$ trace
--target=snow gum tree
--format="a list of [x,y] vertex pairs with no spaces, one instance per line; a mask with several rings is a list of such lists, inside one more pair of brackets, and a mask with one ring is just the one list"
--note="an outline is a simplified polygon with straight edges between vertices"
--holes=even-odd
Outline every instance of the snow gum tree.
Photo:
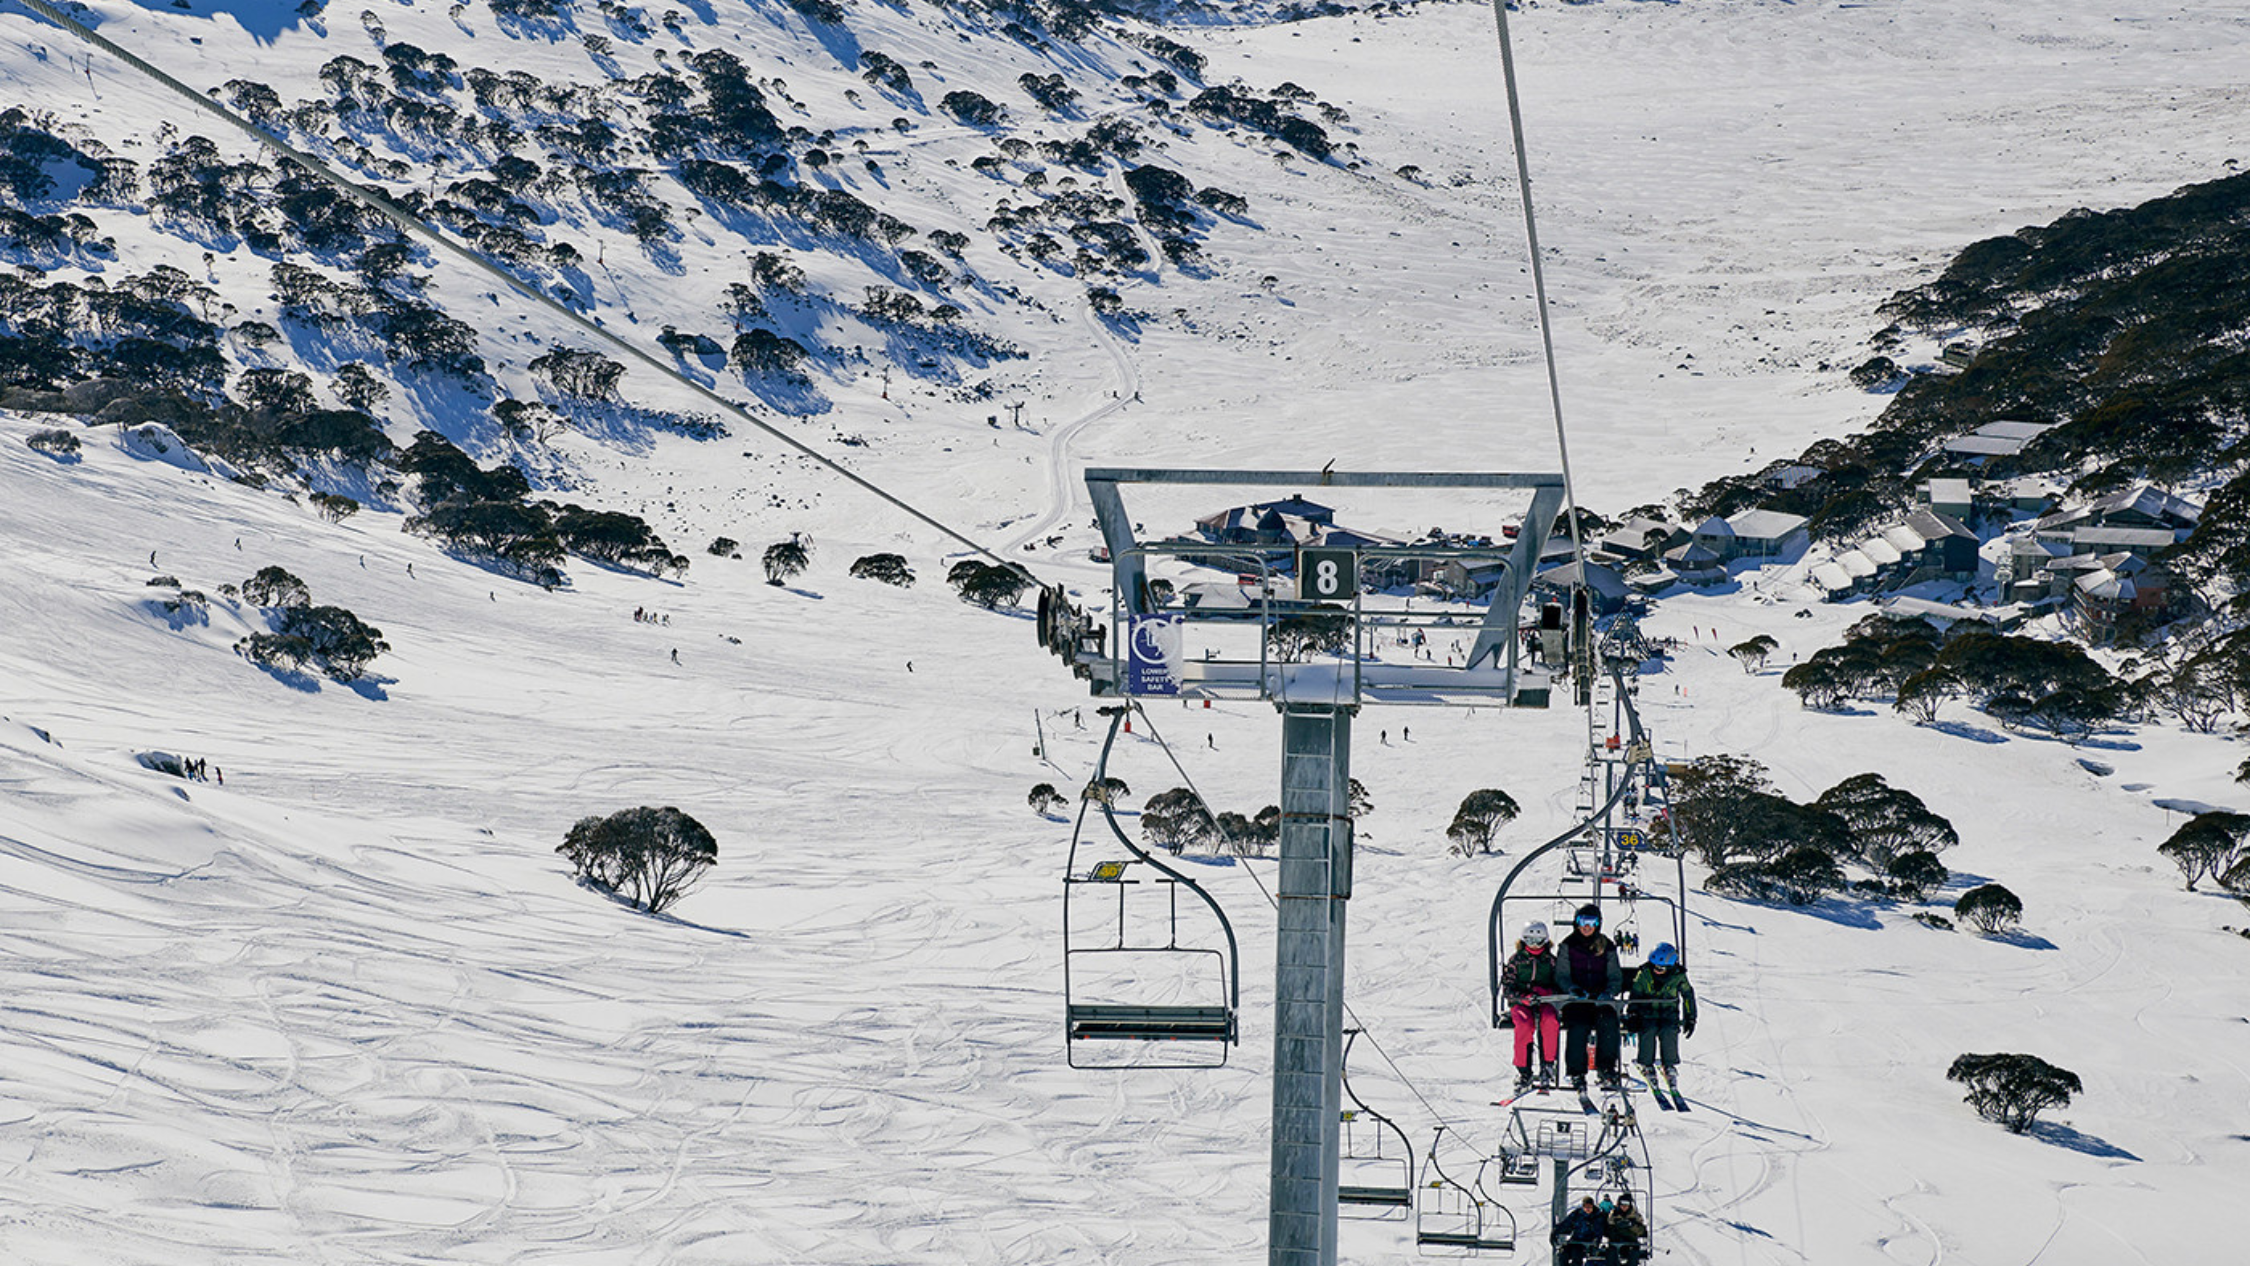
[[2158,846],[2158,852],[2177,866],[2189,891],[2194,891],[2200,879],[2225,875],[2250,835],[2250,815],[2219,811],[2196,814]]
[[1955,915],[1988,935],[1996,933],[2020,920],[2023,905],[2017,896],[2001,885],[1992,882],[1969,890],[1955,904]]
[[695,885],[716,861],[716,840],[704,826],[677,808],[643,806],[608,815],[584,817],[572,827],[557,850],[569,861],[580,880],[628,901],[634,906],[653,914],[663,912]]
[[805,571],[809,565],[811,554],[811,539],[801,534],[793,533],[790,540],[769,545],[762,555],[762,563],[769,584],[779,586]]
[[1965,1100],[1985,1119],[1999,1123],[2012,1133],[2025,1133],[2034,1123],[2039,1113],[2047,1108],[2066,1105],[2084,1088],[2079,1076],[2029,1054],[1962,1054],[1948,1068],[1947,1079],[1969,1087]]

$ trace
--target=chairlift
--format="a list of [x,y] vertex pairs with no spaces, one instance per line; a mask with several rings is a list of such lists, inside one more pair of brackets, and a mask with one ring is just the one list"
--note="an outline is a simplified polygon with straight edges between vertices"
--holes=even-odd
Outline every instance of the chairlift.
[[[1235,935],[1219,904],[1195,879],[1147,852],[1124,832],[1105,798],[1082,798],[1064,877],[1064,980],[1067,1060],[1073,1068],[1203,1068],[1224,1065],[1229,1047],[1239,1041],[1239,958]],[[1182,943],[1181,889],[1202,902],[1216,922],[1222,945]],[[1080,852],[1093,846],[1088,837],[1089,816],[1097,809],[1111,836],[1129,855],[1081,866]],[[1105,778],[1109,754],[1129,712],[1121,707],[1114,715],[1092,782]]]
[[1337,1197],[1342,1215],[1368,1220],[1403,1220],[1414,1207],[1414,1157],[1405,1133],[1394,1121],[1366,1106],[1351,1085],[1349,1070],[1350,1047],[1362,1030],[1346,1029],[1341,1076],[1343,1093],[1352,1106],[1341,1111]]
[[1421,1255],[1465,1257],[1483,1253],[1513,1253],[1516,1244],[1517,1228],[1514,1212],[1490,1197],[1483,1185],[1483,1176],[1491,1161],[1479,1159],[1475,1173],[1465,1183],[1448,1174],[1440,1161],[1445,1126],[1439,1125],[1424,1161],[1416,1208],[1416,1245]]
[[[1503,969],[1514,944],[1514,929],[1530,918],[1541,918],[1567,928],[1577,907],[1590,901],[1605,910],[1605,927],[1623,959],[1639,957],[1644,939],[1643,904],[1651,905],[1649,935],[1686,951],[1686,877],[1669,809],[1667,779],[1627,694],[1617,687],[1623,671],[1614,658],[1610,665],[1611,698],[1618,701],[1619,730],[1630,737],[1631,759],[1616,763],[1604,761],[1600,750],[1591,753],[1581,790],[1578,821],[1560,835],[1523,855],[1502,882],[1492,901],[1488,922],[1490,1017],[1495,1029],[1511,1024],[1502,986]],[[1537,859],[1560,850],[1562,883],[1526,891],[1517,882]],[[1662,840],[1652,839],[1637,814],[1642,809],[1665,815]],[[1646,851],[1671,858],[1669,884],[1658,867],[1641,865]],[[1630,798],[1637,809],[1619,825],[1618,811]],[[1650,872],[1668,890],[1652,891]]]

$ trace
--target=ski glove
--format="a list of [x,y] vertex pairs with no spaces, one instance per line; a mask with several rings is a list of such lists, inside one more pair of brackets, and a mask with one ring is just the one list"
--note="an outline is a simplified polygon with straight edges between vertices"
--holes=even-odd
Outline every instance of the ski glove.
[[1682,1036],[1686,1038],[1692,1038],[1695,1031],[1695,1022],[1691,1019],[1685,1022],[1682,1027]]

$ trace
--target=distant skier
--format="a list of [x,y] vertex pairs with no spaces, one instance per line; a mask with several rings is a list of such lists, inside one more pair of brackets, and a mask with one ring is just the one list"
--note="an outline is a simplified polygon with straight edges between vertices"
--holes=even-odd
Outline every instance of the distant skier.
[[1621,1026],[1613,1003],[1625,983],[1615,944],[1601,932],[1602,916],[1599,906],[1588,902],[1576,912],[1573,932],[1558,947],[1557,985],[1574,999],[1563,1007],[1565,1065],[1574,1089],[1585,1090],[1588,1036],[1595,1040],[1595,1067],[1604,1089],[1617,1089]]
[[1681,1037],[1692,1037],[1696,1023],[1697,1009],[1695,993],[1673,944],[1664,943],[1657,945],[1631,982],[1626,1025],[1638,1034],[1636,1063],[1643,1078],[1653,1084],[1659,1058],[1667,1087],[1677,1093],[1676,1073]]
[[1553,1004],[1540,1001],[1556,994],[1556,957],[1550,948],[1548,927],[1542,921],[1527,923],[1502,973],[1504,996],[1509,1003],[1512,1027],[1515,1037],[1516,1094],[1521,1095],[1532,1087],[1535,1072],[1531,1059],[1535,1030],[1541,1067],[1537,1071],[1542,1081],[1553,1084],[1560,1022]]
[[1579,1266],[1587,1261],[1590,1253],[1599,1246],[1607,1226],[1607,1220],[1598,1207],[1595,1197],[1588,1195],[1583,1198],[1579,1207],[1557,1223],[1550,1237],[1550,1243],[1558,1249],[1557,1260],[1560,1266]]
[[671,661],[675,664],[680,664],[678,649],[674,648],[671,651]]
[[1616,1266],[1639,1266],[1646,1258],[1647,1223],[1636,1210],[1632,1195],[1628,1192],[1618,1196],[1607,1217],[1605,1231],[1609,1243],[1608,1260]]

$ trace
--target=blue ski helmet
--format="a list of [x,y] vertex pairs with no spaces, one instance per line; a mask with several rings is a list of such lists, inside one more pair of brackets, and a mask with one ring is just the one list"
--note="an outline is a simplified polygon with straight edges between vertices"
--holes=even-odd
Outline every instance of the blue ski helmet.
[[1679,958],[1676,948],[1669,943],[1661,943],[1651,952],[1648,961],[1652,966],[1663,967],[1671,967],[1677,965]]

